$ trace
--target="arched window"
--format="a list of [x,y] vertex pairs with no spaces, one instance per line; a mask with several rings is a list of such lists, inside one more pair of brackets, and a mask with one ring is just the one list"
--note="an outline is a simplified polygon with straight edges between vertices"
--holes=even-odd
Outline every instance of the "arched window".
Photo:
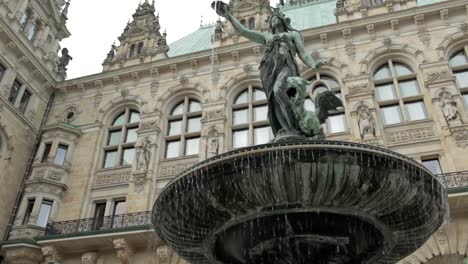
[[[336,96],[343,101],[343,99],[340,84],[336,79],[328,75],[322,74],[317,71],[316,75],[309,79],[310,82],[321,81],[313,85],[315,86],[310,88],[314,89],[314,93],[326,90],[329,90],[335,93]],[[340,133],[348,131],[348,127],[345,112],[338,112],[337,113],[330,115],[326,122],[328,131],[330,133]],[[307,97],[304,106],[306,110],[313,111],[315,110],[315,106],[310,97]]]
[[135,154],[135,144],[137,140],[137,131],[139,127],[140,117],[140,113],[137,111],[130,108],[127,108],[115,118],[108,129],[108,133],[104,151],[104,157],[103,168],[111,168],[121,166],[131,165],[133,162]]
[[374,72],[373,77],[376,93],[376,97],[380,106],[380,110],[384,124],[389,125],[401,123],[404,121],[413,121],[427,119],[428,117],[422,94],[420,90],[415,72],[408,66],[402,63],[392,61],[390,58],[385,64],[381,66]]
[[269,142],[273,138],[273,134],[268,122],[267,113],[268,115],[267,96],[261,88],[250,86],[241,92],[235,99],[232,108],[232,144],[233,148],[239,148],[254,145],[264,144]]
[[256,26],[256,23],[255,18],[251,17],[249,20],[249,29],[254,30],[255,30]]
[[468,55],[467,57],[468,51],[468,43],[464,48],[464,49],[457,52],[451,57],[449,62],[453,72],[456,78],[457,87],[458,87],[462,95],[465,104],[468,108]]
[[129,58],[133,57],[135,54],[135,44],[132,44],[130,48],[129,54]]
[[245,19],[241,19],[240,22],[244,27],[247,27],[247,23]]
[[32,21],[27,29],[26,33],[26,37],[31,41],[32,41],[36,38],[38,31],[38,26],[36,22]]
[[165,158],[175,158],[185,156],[199,155],[200,146],[201,124],[202,110],[200,102],[185,96],[183,101],[176,105],[172,110],[168,118],[168,127],[166,139],[166,147]]
[[31,12],[28,10],[26,10],[23,14],[20,20],[20,31],[24,31],[25,30],[28,23],[31,18]]

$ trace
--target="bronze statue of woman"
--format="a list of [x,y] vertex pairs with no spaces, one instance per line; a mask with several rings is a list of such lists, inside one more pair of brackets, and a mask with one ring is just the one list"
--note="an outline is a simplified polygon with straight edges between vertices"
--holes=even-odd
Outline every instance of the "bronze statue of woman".
[[291,27],[289,18],[287,18],[277,9],[273,9],[273,13],[268,20],[270,32],[266,33],[248,29],[244,26],[230,13],[228,5],[221,1],[214,1],[211,6],[220,16],[224,17],[231,22],[233,26],[239,34],[255,42],[266,46],[265,54],[260,64],[261,78],[263,88],[267,95],[269,107],[268,119],[274,135],[295,133],[299,131],[298,123],[294,113],[290,98],[295,95],[287,95],[288,87],[287,78],[300,76],[299,68],[295,59],[296,53],[305,64],[311,68],[316,69],[323,65],[323,61],[315,62],[305,49],[303,39],[301,33]]

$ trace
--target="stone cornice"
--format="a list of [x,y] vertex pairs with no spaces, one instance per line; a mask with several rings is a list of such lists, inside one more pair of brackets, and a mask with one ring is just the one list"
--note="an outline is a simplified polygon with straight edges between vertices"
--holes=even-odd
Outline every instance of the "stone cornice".
[[73,127],[69,125],[67,125],[63,123],[56,123],[56,124],[45,126],[47,127],[43,128],[43,134],[47,134],[53,131],[62,131],[73,134],[74,135],[78,138],[80,137],[82,133],[80,129],[77,127]]

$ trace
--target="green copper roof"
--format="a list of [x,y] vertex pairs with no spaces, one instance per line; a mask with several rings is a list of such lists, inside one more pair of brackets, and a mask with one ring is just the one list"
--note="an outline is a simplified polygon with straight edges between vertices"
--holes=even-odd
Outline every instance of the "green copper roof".
[[203,27],[192,33],[170,44],[170,49],[167,56],[172,57],[193,53],[200,51],[207,50],[212,48],[212,34],[213,36],[215,25]]
[[[326,25],[336,23],[336,18],[334,14],[336,6],[336,0],[313,0],[308,3],[286,6],[282,9],[286,16],[291,17],[291,25],[298,30],[303,30]],[[212,47],[212,34],[213,36],[215,25],[203,27],[192,33],[170,44],[170,49],[168,53],[169,57],[174,57],[211,49]],[[441,2],[447,0],[418,0],[417,4],[420,6]]]
[[417,4],[418,6],[422,6],[436,3],[445,1],[447,0],[417,0]]

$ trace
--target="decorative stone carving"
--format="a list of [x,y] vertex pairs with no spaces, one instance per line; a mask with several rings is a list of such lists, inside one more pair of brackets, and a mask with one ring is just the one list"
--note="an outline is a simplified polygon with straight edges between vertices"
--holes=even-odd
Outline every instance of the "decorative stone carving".
[[459,26],[460,31],[465,34],[468,34],[468,24],[466,21],[465,23],[461,23]]
[[348,56],[349,57],[354,60],[356,57],[356,50],[355,45],[351,44],[347,44],[345,47],[345,51]]
[[145,122],[140,124],[139,132],[141,133],[146,132],[156,131],[160,131],[159,122],[160,124],[160,120],[159,118],[154,121]]
[[360,84],[352,86],[349,87],[349,91],[348,95],[351,96],[357,95],[360,94],[365,94],[370,92],[369,88],[368,90],[368,85],[363,83],[364,84]]
[[159,82],[155,81],[151,83],[151,87],[150,88],[151,92],[151,96],[154,98],[156,95],[159,89]]
[[171,248],[165,245],[157,248],[157,255],[159,259],[159,263],[162,264],[169,264],[171,260],[172,254],[173,252]]
[[420,33],[419,34],[418,36],[420,41],[427,47],[429,47],[431,39],[431,37],[429,33],[425,31],[424,31]]
[[61,52],[62,54],[62,55],[59,59],[58,72],[65,80],[67,76],[67,67],[70,62],[73,58],[69,55],[69,52],[67,48],[63,48]]
[[79,106],[75,104],[73,104],[68,106],[67,106],[64,111],[60,114],[59,113],[56,117],[59,122],[71,123],[76,120],[81,113],[82,112]]
[[114,239],[113,241],[114,249],[116,250],[116,254],[118,258],[122,264],[127,264],[131,263],[130,260],[133,255],[133,251],[129,246],[126,240],[122,238],[118,238],[120,239]]
[[56,248],[52,246],[46,246],[41,249],[41,250],[44,257],[45,263],[50,264],[59,264],[59,263],[61,260],[60,254]]
[[210,122],[218,120],[222,120],[226,119],[226,117],[224,113],[224,109],[217,109],[219,110],[209,111],[204,113],[204,116],[201,121],[203,123]]
[[174,176],[193,166],[194,163],[188,163],[184,164],[180,164],[176,165],[164,166],[161,168],[161,177],[169,177]]
[[142,192],[144,189],[146,181],[147,173],[135,173],[137,174],[133,174],[133,177],[134,191],[138,193]]
[[448,125],[450,126],[454,124],[460,124],[462,123],[462,119],[460,114],[458,110],[456,101],[453,99],[449,93],[446,93],[442,95],[441,106],[442,111],[445,119],[446,120]]
[[207,140],[207,158],[210,158],[215,156],[219,154],[219,134],[217,130],[213,127],[209,129]]
[[369,109],[365,106],[361,106],[358,110],[358,112],[359,118],[358,123],[361,139],[365,139],[369,137],[375,137],[376,135],[376,124],[375,120],[371,114]]
[[83,264],[96,264],[97,262],[98,257],[97,253],[93,252],[90,252],[83,254],[81,259],[82,263]]
[[431,83],[445,81],[450,81],[454,79],[453,75],[447,70],[444,70],[440,71],[430,72],[425,74],[426,80],[426,84]]
[[137,160],[136,168],[137,172],[142,173],[147,173],[152,153],[152,151],[151,140],[147,137],[142,140],[141,144],[137,148],[136,160]]
[[433,127],[424,127],[422,128],[412,129],[395,132],[389,133],[387,135],[389,145],[390,144],[398,144],[410,142],[415,142],[433,138],[435,137],[435,133],[434,132]]
[[94,185],[97,186],[107,185],[122,184],[127,184],[130,178],[130,173],[126,172],[128,173],[123,173],[104,175],[97,175],[96,178]]

